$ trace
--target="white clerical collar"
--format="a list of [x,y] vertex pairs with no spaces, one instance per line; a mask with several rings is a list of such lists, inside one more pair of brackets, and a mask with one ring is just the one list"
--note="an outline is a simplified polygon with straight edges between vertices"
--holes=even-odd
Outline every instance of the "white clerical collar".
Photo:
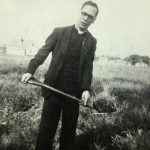
[[77,30],[79,35],[80,34],[83,34],[87,31],[85,30],[86,31],[81,31],[75,23],[75,27]]

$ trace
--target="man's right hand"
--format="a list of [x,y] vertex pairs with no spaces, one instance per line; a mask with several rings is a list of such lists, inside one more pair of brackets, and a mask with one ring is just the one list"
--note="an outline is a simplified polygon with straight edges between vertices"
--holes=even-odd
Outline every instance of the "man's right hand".
[[24,73],[26,74],[22,75],[22,77],[21,81],[26,84],[28,81],[32,76],[32,74],[28,73]]

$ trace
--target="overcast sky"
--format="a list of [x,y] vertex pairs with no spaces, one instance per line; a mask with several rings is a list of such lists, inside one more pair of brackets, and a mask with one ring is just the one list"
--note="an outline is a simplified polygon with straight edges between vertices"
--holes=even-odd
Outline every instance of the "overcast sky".
[[[98,43],[97,50],[97,54],[119,56],[126,56],[131,54],[150,55],[150,0],[95,0],[99,6],[100,12],[95,23],[91,25],[89,29],[92,33],[97,39]],[[50,34],[54,27],[70,25],[75,23],[78,16],[79,9],[84,0],[0,0],[0,7],[1,5],[0,14],[0,44],[8,44],[15,39],[19,39],[21,38],[28,39],[34,41],[40,45],[41,47],[43,43],[48,35]]]

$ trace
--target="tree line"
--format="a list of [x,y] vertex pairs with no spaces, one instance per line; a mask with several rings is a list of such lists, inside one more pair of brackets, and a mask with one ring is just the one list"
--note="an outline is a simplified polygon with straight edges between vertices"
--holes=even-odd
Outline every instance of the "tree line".
[[138,63],[143,63],[149,66],[150,66],[150,58],[147,56],[142,56],[135,54],[131,55],[130,56],[125,58],[125,61],[129,62],[131,65],[135,66],[137,62]]

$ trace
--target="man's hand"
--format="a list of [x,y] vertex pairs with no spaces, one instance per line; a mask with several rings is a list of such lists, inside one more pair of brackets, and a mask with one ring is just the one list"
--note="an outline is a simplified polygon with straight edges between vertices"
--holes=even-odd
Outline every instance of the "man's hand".
[[26,84],[28,81],[32,76],[32,74],[28,73],[24,73],[26,74],[22,75],[22,77],[21,81]]
[[90,97],[90,95],[89,91],[83,91],[81,99],[84,101],[84,105],[87,105],[87,103]]

